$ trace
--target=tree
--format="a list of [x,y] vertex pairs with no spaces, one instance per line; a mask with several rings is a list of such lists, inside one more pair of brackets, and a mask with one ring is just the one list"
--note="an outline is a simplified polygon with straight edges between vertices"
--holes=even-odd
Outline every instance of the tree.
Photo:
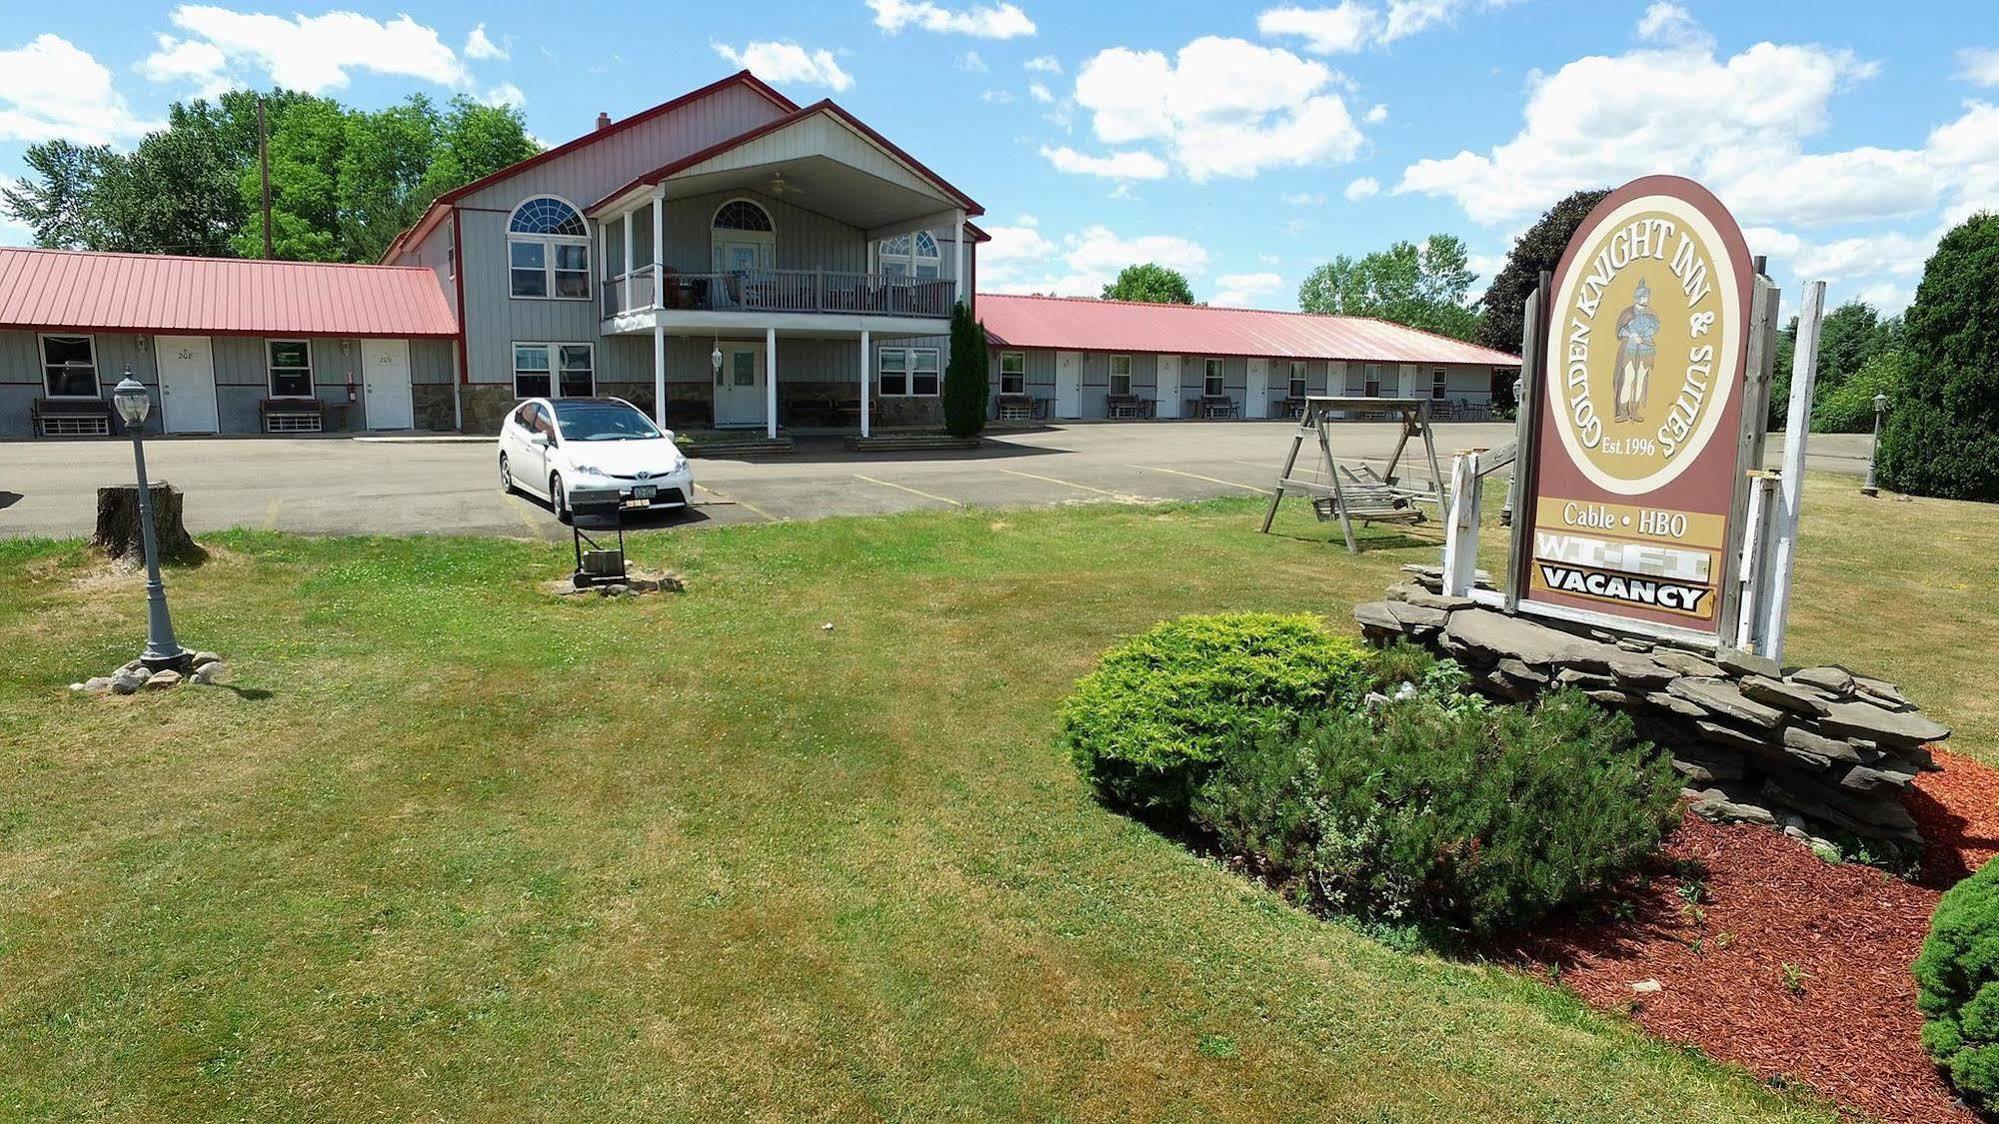
[[1988,501],[1999,500],[1999,215],[1983,211],[1946,233],[1928,263],[1902,327],[1907,364],[1900,400],[1892,405],[1877,457],[1883,485],[1905,493]]
[[105,162],[117,159],[107,146],[82,146],[60,139],[31,145],[23,156],[32,176],[1,192],[8,215],[32,229],[36,245],[51,248],[96,248],[102,236],[92,204],[92,188]]
[[946,430],[954,436],[966,437],[977,434],[985,426],[989,393],[989,362],[985,331],[982,324],[974,320],[965,302],[960,301],[953,307],[950,354],[944,377],[942,393]]
[[1608,188],[1576,191],[1545,211],[1537,221],[1516,240],[1505,262],[1479,301],[1482,311],[1475,341],[1489,348],[1516,354],[1522,342],[1524,301],[1538,283],[1541,271],[1554,271],[1566,246],[1591,210],[1610,193]]
[[1433,235],[1422,246],[1404,241],[1356,260],[1344,254],[1314,270],[1301,285],[1298,298],[1302,311],[1379,318],[1460,339],[1470,339],[1477,326],[1478,314],[1465,304],[1468,291],[1476,276],[1468,267],[1468,254],[1462,240],[1452,235]]
[[[1854,299],[1825,314],[1821,319],[1818,360],[1814,389],[1813,431],[1826,431],[1818,405],[1839,391],[1864,368],[1901,346],[1903,327],[1901,317],[1881,318],[1876,308]],[[1778,429],[1787,424],[1788,407],[1799,320],[1794,315],[1780,334],[1776,350],[1769,407],[1771,428]],[[1851,412],[1841,409],[1837,416],[1845,417]]]
[[1190,305],[1196,303],[1187,279],[1179,271],[1154,263],[1143,263],[1124,267],[1114,283],[1105,286],[1102,291],[1102,298],[1153,303],[1186,304]]

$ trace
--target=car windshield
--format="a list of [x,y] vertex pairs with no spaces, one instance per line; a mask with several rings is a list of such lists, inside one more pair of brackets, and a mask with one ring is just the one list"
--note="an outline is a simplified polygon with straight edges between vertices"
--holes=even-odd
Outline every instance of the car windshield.
[[574,401],[557,401],[554,406],[562,437],[569,441],[605,441],[651,439],[663,436],[650,420],[634,408],[618,403]]

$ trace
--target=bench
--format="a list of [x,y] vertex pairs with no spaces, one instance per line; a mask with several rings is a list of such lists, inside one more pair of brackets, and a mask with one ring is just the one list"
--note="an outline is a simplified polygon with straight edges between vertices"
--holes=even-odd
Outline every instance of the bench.
[[38,397],[31,404],[31,430],[38,437],[97,436],[108,437],[113,434],[112,409],[109,402],[100,398],[56,398]]
[[1232,419],[1240,416],[1240,408],[1233,398],[1225,396],[1203,396],[1187,399],[1187,416],[1204,419]]
[[999,421],[1028,421],[1041,420],[1044,411],[1043,400],[1022,394],[1023,395],[999,395],[998,400],[998,409]]
[[1107,417],[1114,419],[1144,419],[1152,416],[1154,403],[1148,399],[1143,399],[1131,393],[1121,395],[1107,395]]
[[259,407],[264,433],[322,432],[325,428],[325,404],[317,398],[267,398],[260,399]]

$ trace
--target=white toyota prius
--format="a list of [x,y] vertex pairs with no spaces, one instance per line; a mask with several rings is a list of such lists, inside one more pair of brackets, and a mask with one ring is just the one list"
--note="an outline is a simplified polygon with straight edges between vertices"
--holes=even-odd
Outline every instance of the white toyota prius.
[[693,485],[689,462],[675,445],[672,432],[659,429],[644,413],[618,397],[527,399],[508,415],[499,435],[499,476],[504,492],[522,491],[545,498],[561,520],[570,517],[566,495],[571,489],[619,490],[627,507],[685,510],[691,502]]

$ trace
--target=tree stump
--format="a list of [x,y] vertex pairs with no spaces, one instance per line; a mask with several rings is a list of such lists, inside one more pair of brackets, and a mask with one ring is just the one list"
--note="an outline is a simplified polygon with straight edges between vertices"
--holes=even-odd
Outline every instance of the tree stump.
[[[97,495],[96,528],[92,543],[111,559],[126,561],[135,566],[144,566],[143,534],[137,485],[99,487]],[[182,493],[162,481],[150,485],[159,560],[162,564],[199,565],[207,559],[207,552],[190,537],[184,525]]]

